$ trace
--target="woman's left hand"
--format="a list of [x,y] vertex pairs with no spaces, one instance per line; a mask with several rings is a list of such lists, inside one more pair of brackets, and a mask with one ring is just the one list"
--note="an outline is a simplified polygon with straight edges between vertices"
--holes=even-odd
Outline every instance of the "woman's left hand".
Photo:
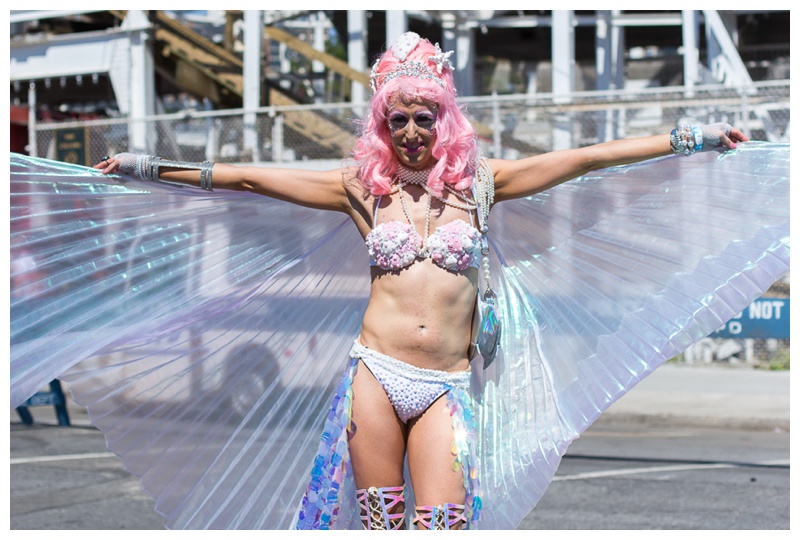
[[727,148],[731,149],[736,148],[736,143],[749,141],[749,139],[742,131],[735,127],[731,127],[730,132],[727,136],[723,133],[720,139],[721,144]]
[[704,141],[703,146],[703,150],[710,150],[721,146],[730,149],[736,149],[736,143],[749,141],[749,139],[740,129],[733,127],[729,124],[724,122],[717,123],[700,126],[703,136]]

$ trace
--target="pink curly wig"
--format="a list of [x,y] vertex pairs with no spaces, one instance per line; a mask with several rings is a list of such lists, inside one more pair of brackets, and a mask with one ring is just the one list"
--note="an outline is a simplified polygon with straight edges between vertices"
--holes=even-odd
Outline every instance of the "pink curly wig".
[[[368,102],[368,114],[362,124],[361,133],[354,151],[354,156],[359,168],[359,178],[364,188],[375,196],[390,193],[392,179],[400,165],[395,153],[387,126],[387,115],[390,105],[397,99],[422,100],[437,107],[436,136],[431,152],[436,162],[429,175],[428,186],[440,196],[446,185],[458,190],[470,188],[478,153],[474,129],[455,100],[455,92],[451,70],[445,66],[440,76],[444,84],[444,89],[433,80],[411,76],[397,76],[385,82],[385,76],[401,63],[389,50],[382,54],[375,69],[377,89]],[[433,73],[437,74],[437,65],[429,58],[438,52],[427,39],[422,39],[408,55],[405,62],[413,61],[425,64]]]

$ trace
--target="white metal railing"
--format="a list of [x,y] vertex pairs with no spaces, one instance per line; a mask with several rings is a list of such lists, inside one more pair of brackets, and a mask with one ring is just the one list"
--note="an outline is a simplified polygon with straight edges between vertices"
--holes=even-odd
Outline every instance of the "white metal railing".
[[[563,137],[569,146],[580,146],[610,139],[665,132],[681,121],[703,123],[724,120],[736,125],[754,138],[789,143],[790,85],[788,80],[756,83],[752,86],[696,85],[687,93],[685,87],[661,87],[644,89],[576,92],[566,98],[560,95],[557,103],[552,93],[467,97],[459,100],[474,121],[483,150],[487,155],[511,158],[551,151]],[[30,122],[30,154],[59,160],[59,136],[67,130],[83,129],[91,162],[108,153],[129,150],[130,128],[144,124],[151,135],[147,143],[150,153],[194,161],[283,162],[298,160],[339,160],[348,155],[357,135],[357,125],[365,103],[328,103],[324,104],[261,107],[253,110],[235,109],[212,111],[189,110],[178,113],[156,115],[138,119],[128,117],[52,123]],[[252,129],[257,148],[245,148],[245,133]],[[247,113],[258,120],[248,128],[243,119]]]

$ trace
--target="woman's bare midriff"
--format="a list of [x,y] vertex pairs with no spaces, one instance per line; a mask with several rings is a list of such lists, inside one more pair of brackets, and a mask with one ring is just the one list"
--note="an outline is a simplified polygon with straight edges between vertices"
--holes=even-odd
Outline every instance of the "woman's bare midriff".
[[477,288],[477,269],[471,269],[459,273],[449,272],[437,266],[428,259],[418,261],[399,272],[388,272],[373,266],[372,271],[371,298],[364,316],[360,339],[363,345],[418,367],[447,371],[461,371],[469,368],[468,350]]

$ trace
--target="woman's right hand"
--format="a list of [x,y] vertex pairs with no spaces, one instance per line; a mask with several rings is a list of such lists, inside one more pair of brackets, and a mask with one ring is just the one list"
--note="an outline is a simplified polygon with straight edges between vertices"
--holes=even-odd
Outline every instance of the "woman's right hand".
[[103,158],[101,162],[92,167],[96,169],[101,169],[102,174],[110,174],[114,172],[118,169],[120,164],[118,160],[114,157],[107,156]]

